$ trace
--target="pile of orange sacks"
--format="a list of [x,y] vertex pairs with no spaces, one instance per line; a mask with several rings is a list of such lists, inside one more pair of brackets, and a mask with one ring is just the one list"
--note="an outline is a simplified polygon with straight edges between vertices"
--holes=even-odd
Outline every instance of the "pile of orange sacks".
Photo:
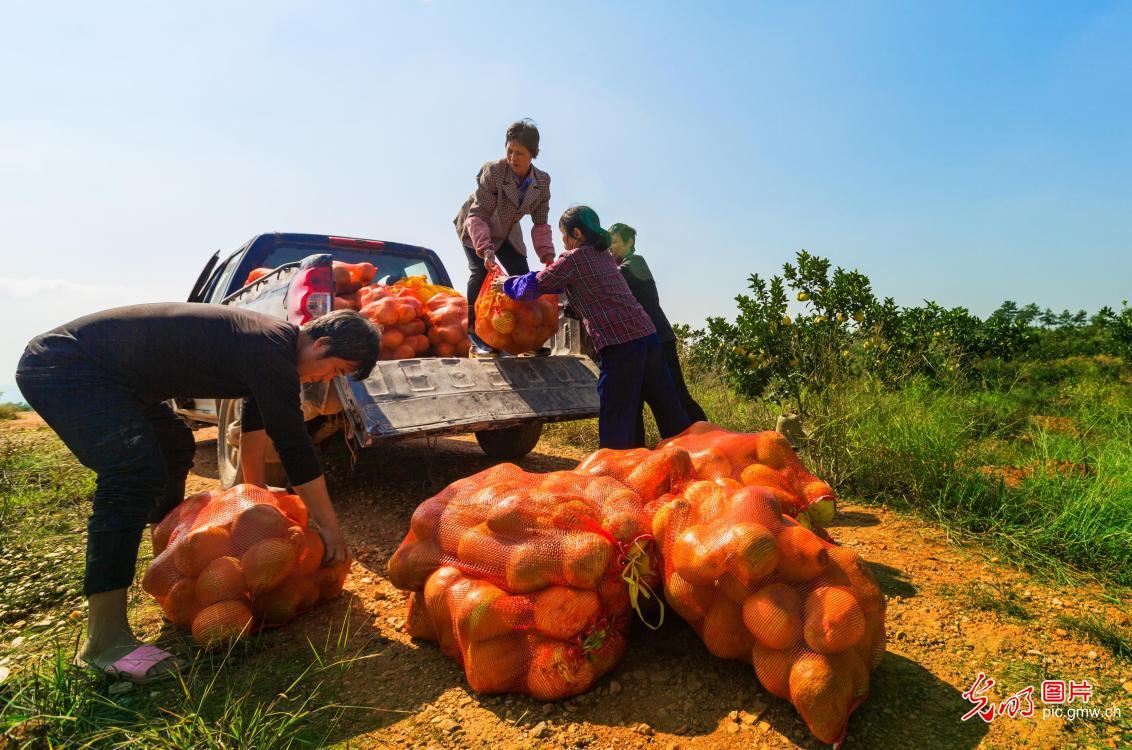
[[349,561],[332,567],[322,567],[325,549],[319,533],[308,525],[308,510],[298,497],[278,490],[274,492],[252,485],[238,485],[226,491],[201,493],[187,498],[154,527],[151,538],[155,556],[142,578],[142,589],[156,598],[169,622],[191,631],[197,644],[214,650],[258,629],[282,625],[322,601],[333,599],[340,593],[349,568]]
[[[480,692],[525,692],[549,701],[582,691],[620,657],[628,624],[630,595],[655,588],[658,573],[667,605],[694,628],[712,654],[749,663],[766,691],[792,702],[817,739],[831,744],[843,740],[850,715],[868,695],[870,675],[885,655],[885,601],[868,566],[853,552],[830,541],[822,526],[833,517],[836,498],[830,486],[807,471],[786,440],[775,432],[737,433],[701,422],[655,449],[598,450],[572,471],[533,476],[506,464],[457,482],[416,509],[409,534],[389,563],[390,581],[411,592],[408,627],[412,636],[438,642],[444,653],[462,663],[470,685]],[[598,541],[611,533],[619,542],[604,551],[574,542],[580,532]],[[616,645],[596,658],[585,644],[605,644],[611,632]],[[539,603],[551,591],[567,605]],[[556,682],[545,682],[546,664],[553,663]],[[551,622],[571,623],[555,634]]]
[[461,664],[472,688],[483,693],[524,692],[543,700],[555,700],[583,692],[618,662],[625,649],[625,634],[634,602],[658,583],[658,565],[647,539],[649,522],[641,495],[616,480],[565,471],[536,475],[505,463],[454,483],[416,508],[408,534],[389,562],[389,581],[410,592],[408,630],[415,637],[438,642],[442,651]]

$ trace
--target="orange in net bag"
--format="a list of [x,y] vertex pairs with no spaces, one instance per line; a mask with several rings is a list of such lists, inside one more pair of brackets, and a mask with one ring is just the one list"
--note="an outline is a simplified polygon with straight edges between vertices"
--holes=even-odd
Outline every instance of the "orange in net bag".
[[833,519],[836,506],[836,494],[829,485],[808,471],[785,437],[774,431],[751,433],[732,432],[709,422],[697,422],[680,434],[658,444],[658,450],[673,447],[687,451],[691,458],[695,475],[704,480],[730,479],[746,486],[764,487],[775,496],[784,512],[804,526],[818,532]]
[[453,290],[448,290],[432,295],[424,304],[424,310],[429,326],[427,335],[432,346],[432,353],[438,357],[466,356],[470,348],[470,339],[468,335],[468,304],[466,298]]
[[283,625],[298,614],[340,594],[350,562],[328,568],[321,565],[325,550],[319,533],[309,526],[307,508],[297,496],[249,485],[239,485],[223,492],[205,492],[187,498],[152,529],[155,557],[143,576],[142,589],[156,598],[170,622],[191,631],[198,645],[214,649],[262,627]]
[[653,531],[664,559],[664,594],[671,608],[694,627],[709,650],[718,657],[751,663],[761,684],[772,693],[792,702],[814,735],[825,744],[842,741],[850,714],[868,695],[870,674],[885,655],[885,601],[870,570],[856,553],[824,540],[783,513],[777,495],[765,486],[734,487],[731,477],[693,481],[664,498],[653,517]]
[[[525,692],[549,701],[584,691],[620,658],[631,609],[642,610],[642,600],[651,598],[658,581],[658,568],[642,497],[615,479],[565,471],[533,475],[511,464],[502,464],[458,481],[418,506],[412,517],[410,531],[389,562],[389,579],[399,588],[420,593],[412,598],[409,621],[418,637],[436,640],[444,653],[462,663],[472,688],[482,692]],[[553,681],[554,674],[574,675],[560,682]],[[497,654],[514,652],[505,660]]]
[[490,285],[503,275],[493,266],[484,282],[476,302],[476,314],[475,333],[490,346],[514,355],[535,351],[546,343],[558,329],[558,314],[557,295],[548,294],[531,301],[515,301],[502,292],[495,292]]

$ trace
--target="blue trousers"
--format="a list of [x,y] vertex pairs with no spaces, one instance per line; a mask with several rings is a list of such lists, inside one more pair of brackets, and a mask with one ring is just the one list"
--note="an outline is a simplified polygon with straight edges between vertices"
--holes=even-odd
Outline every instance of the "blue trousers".
[[97,366],[69,337],[49,334],[33,339],[19,362],[16,377],[20,392],[82,464],[96,473],[96,487],[89,516],[84,591],[85,596],[128,587],[133,580],[142,532],[148,522],[157,522],[183,499],[187,475],[193,463],[196,445],[191,430],[167,403],[141,399],[129,387]]
[[600,401],[599,422],[599,445],[603,448],[624,449],[643,445],[636,428],[641,403],[647,403],[652,411],[662,437],[670,437],[686,429],[691,422],[681,402],[670,373],[663,359],[661,345],[656,334],[620,344],[607,346],[600,351],[600,374],[597,386]]

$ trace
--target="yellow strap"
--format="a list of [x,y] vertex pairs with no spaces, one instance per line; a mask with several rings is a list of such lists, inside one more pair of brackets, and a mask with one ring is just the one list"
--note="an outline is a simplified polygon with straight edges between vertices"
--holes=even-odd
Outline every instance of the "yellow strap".
[[[665,614],[664,603],[649,586],[646,580],[649,570],[649,556],[640,542],[634,542],[631,549],[627,554],[627,564],[622,572],[622,579],[627,583],[631,605],[643,623],[651,629],[656,630],[662,626]],[[639,599],[642,595],[646,599],[656,598],[659,608],[659,621],[654,625],[649,623],[642,611]]]

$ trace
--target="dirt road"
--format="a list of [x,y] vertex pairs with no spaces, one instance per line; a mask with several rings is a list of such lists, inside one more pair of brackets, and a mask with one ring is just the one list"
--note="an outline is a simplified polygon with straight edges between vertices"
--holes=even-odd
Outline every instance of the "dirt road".
[[[471,440],[444,440],[433,443],[412,442],[368,451],[353,472],[330,474],[333,496],[358,558],[341,600],[260,637],[245,658],[249,666],[285,678],[287,654],[309,658],[311,642],[332,645],[348,623],[349,635],[339,653],[359,658],[329,690],[347,709],[333,739],[349,747],[625,748],[819,747],[788,704],[761,691],[750,666],[711,657],[690,628],[672,615],[658,632],[635,626],[626,659],[590,693],[564,703],[545,705],[520,696],[481,696],[469,691],[458,668],[429,643],[415,643],[404,634],[405,597],[384,579],[385,563],[402,538],[415,505],[453,480],[490,464]],[[844,748],[910,748],[1127,747],[1132,741],[1132,665],[1062,626],[1057,615],[1103,614],[1128,626],[1128,613],[1096,586],[1055,587],[1001,564],[981,547],[952,545],[936,528],[882,508],[846,504],[830,532],[869,561],[888,600],[889,653],[873,677],[870,699],[853,715]],[[1123,731],[1117,721],[1043,718],[1039,693],[1042,679],[1088,680],[1095,687],[1088,708],[1123,708]],[[1036,688],[1034,717],[960,721],[974,705],[962,696],[981,670],[997,681],[989,696],[999,701],[1028,686]],[[521,464],[530,471],[573,468],[581,452],[544,444]],[[217,486],[214,435],[202,430],[192,490]],[[147,608],[147,630],[161,628],[155,609]]]

